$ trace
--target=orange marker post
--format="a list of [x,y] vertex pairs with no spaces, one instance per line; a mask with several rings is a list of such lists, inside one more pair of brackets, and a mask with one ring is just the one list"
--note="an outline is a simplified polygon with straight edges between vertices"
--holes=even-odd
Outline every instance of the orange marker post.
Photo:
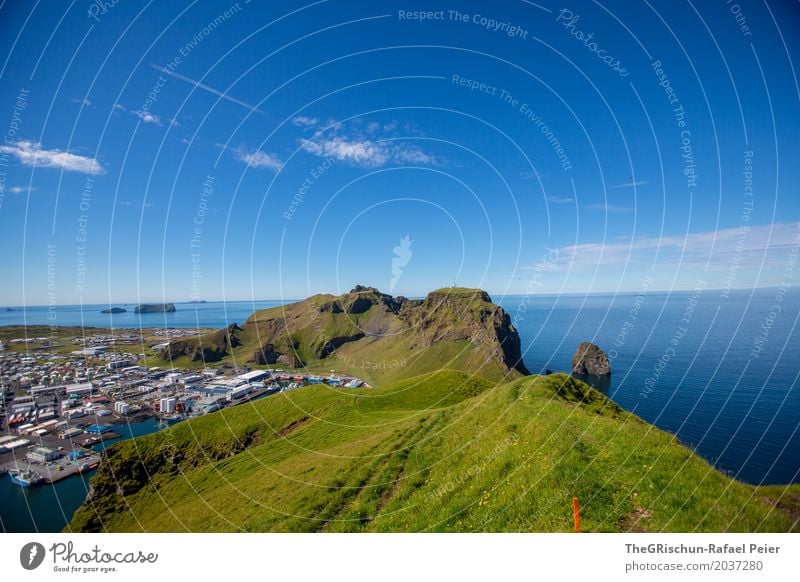
[[580,522],[580,511],[578,499],[577,497],[573,497],[573,501],[572,503],[573,507],[573,511],[574,527],[576,533],[581,533]]

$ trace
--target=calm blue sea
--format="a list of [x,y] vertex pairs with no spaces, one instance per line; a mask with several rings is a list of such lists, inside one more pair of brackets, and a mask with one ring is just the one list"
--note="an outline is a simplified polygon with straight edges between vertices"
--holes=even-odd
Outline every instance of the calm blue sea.
[[[224,327],[231,323],[243,323],[254,311],[280,305],[292,301],[263,300],[261,301],[239,301],[196,303],[175,303],[176,311],[171,313],[134,314],[135,304],[87,305],[10,307],[0,307],[0,325],[42,325],[114,328],[165,328]],[[111,307],[120,307],[128,310],[125,314],[104,314],[100,312]]]
[[607,382],[591,382],[624,408],[663,429],[671,432],[718,468],[748,483],[769,484],[800,482],[800,327],[800,293],[795,289],[783,294],[774,289],[732,292],[726,299],[718,289],[695,292],[540,297],[508,297],[498,300],[516,322],[523,344],[524,359],[531,372],[570,370],[571,359],[580,341],[593,341],[612,357],[612,375]]
[[[493,297],[507,310],[521,334],[525,363],[532,372],[569,371],[572,354],[581,341],[594,341],[612,357],[611,379],[591,382],[625,408],[676,436],[720,469],[746,482],[769,484],[800,482],[800,329],[800,295],[796,289],[783,294],[769,289],[752,292],[733,291],[726,298],[718,291],[602,295],[520,296]],[[98,313],[105,306],[57,307],[56,324],[107,327],[218,327],[245,320],[254,310],[279,305],[280,301],[176,304],[177,313],[138,316],[132,313],[111,316]],[[86,494],[85,479],[75,477],[54,486],[25,491],[13,486],[7,478],[0,479],[0,519],[6,531],[60,531]],[[47,307],[34,307],[22,312],[0,312],[0,324],[50,324]],[[149,422],[131,426],[135,435],[155,429]]]

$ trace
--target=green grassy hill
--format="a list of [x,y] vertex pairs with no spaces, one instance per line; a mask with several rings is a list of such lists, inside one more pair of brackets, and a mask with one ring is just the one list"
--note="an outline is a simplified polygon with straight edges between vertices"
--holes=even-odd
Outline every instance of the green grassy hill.
[[518,377],[527,373],[521,358],[520,339],[507,314],[492,302],[488,294],[478,289],[450,288],[432,292],[423,300],[410,300],[385,294],[373,288],[358,286],[344,295],[315,295],[303,301],[256,312],[243,323],[211,333],[172,342],[160,360],[148,360],[150,365],[182,367],[201,367],[212,362],[227,362],[236,365],[277,366],[326,373],[332,369],[377,383],[385,383],[445,368],[474,372],[497,381]]
[[670,436],[621,409],[600,393],[567,375],[529,376],[501,383],[445,369],[375,389],[339,390],[320,385],[284,393],[182,423],[162,432],[113,445],[93,481],[91,500],[76,512],[68,531],[381,531],[385,532],[460,531],[568,532],[572,530],[572,497],[580,498],[584,531],[789,531],[799,529],[800,486],[755,487],[739,483],[717,471]]

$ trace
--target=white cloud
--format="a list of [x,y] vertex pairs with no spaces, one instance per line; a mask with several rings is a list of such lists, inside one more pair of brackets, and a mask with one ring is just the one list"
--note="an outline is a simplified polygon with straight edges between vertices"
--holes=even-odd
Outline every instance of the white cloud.
[[438,163],[435,157],[415,147],[397,145],[387,142],[361,138],[348,138],[337,136],[326,138],[318,136],[313,139],[301,141],[301,147],[304,151],[320,157],[331,158],[359,166],[371,168],[383,166],[391,162],[405,164],[435,165]]
[[81,104],[86,107],[88,107],[92,105],[92,103],[89,99],[75,98],[71,101],[75,103]]
[[66,171],[71,171],[95,175],[102,173],[105,168],[95,159],[59,150],[46,150],[42,148],[40,143],[29,141],[19,141],[9,145],[0,145],[0,152],[9,153],[17,157],[22,164],[28,166],[59,168]]
[[231,96],[226,92],[220,91],[210,86],[155,64],[151,63],[152,68],[170,76],[190,84],[197,88],[210,93],[228,101],[234,103],[243,107],[254,113],[266,116],[268,115],[259,109],[241,100]]
[[7,189],[10,193],[17,195],[15,194],[18,194],[32,192],[36,188],[28,187],[13,186]]
[[437,163],[436,159],[432,156],[414,147],[403,147],[394,149],[394,159],[399,162],[412,164],[431,165],[436,165]]
[[775,223],[744,228],[737,227],[712,231],[655,237],[640,237],[627,242],[589,243],[566,246],[558,249],[560,271],[570,269],[577,271],[621,268],[627,265],[650,265],[655,260],[658,267],[675,266],[683,268],[716,271],[725,271],[734,266],[738,269],[759,269],[764,262],[764,268],[785,268],[792,246],[800,242],[800,222]]
[[547,196],[547,201],[553,204],[573,204],[576,200],[572,197]]
[[277,172],[282,169],[283,164],[278,158],[271,154],[259,150],[253,151],[247,151],[245,148],[241,147],[233,151],[236,158],[251,167],[258,168],[267,168]]
[[629,182],[621,183],[610,187],[614,189],[625,188],[637,187],[642,186],[649,183],[646,181],[630,181]]
[[317,118],[305,116],[297,116],[292,119],[292,123],[297,126],[302,127],[309,127],[317,125],[320,122]]
[[161,125],[161,121],[159,117],[147,111],[139,110],[135,111],[131,111],[131,113],[145,123],[154,124],[159,126]]
[[301,144],[302,149],[309,153],[321,157],[328,157],[366,167],[380,167],[389,161],[390,155],[385,145],[369,140],[350,140],[337,136],[332,138],[319,138],[312,140],[303,140]]
[[354,165],[369,168],[381,167],[390,163],[399,164],[424,165],[436,166],[440,165],[439,159],[402,139],[397,139],[404,137],[413,132],[413,128],[405,127],[403,135],[397,135],[398,122],[394,121],[382,124],[374,121],[368,123],[362,118],[355,118],[349,122],[350,131],[344,125],[332,119],[320,125],[325,127],[315,133],[313,137],[297,140],[302,150],[319,157],[330,158]]

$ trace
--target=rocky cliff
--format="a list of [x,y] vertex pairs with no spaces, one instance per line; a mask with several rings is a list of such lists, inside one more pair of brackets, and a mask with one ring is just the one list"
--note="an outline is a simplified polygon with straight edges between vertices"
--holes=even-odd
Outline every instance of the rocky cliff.
[[237,361],[256,364],[339,371],[371,379],[388,376],[394,379],[444,368],[451,368],[492,377],[503,377],[509,374],[529,374],[522,360],[519,335],[504,310],[493,303],[487,293],[478,289],[448,288],[429,293],[425,299],[412,300],[383,293],[374,288],[360,285],[341,295],[317,295],[296,303],[256,312],[240,327],[172,342],[164,354],[167,359],[186,357],[193,361],[217,361],[230,356]]

